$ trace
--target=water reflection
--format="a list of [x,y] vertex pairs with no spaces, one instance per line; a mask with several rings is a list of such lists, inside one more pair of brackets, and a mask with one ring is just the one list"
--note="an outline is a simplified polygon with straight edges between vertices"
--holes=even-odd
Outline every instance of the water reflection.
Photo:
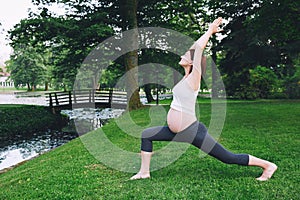
[[79,136],[75,132],[71,133],[49,130],[45,132],[39,132],[31,135],[31,137],[27,136],[31,134],[29,134],[22,136],[19,135],[14,138],[14,140],[6,138],[5,140],[1,140],[0,161],[0,170],[17,164],[25,160],[27,160],[61,145]]
[[107,123],[109,119],[115,118],[121,115],[124,111],[123,109],[117,109],[107,108],[103,109],[83,108],[78,108],[80,109],[66,110],[62,110],[61,113],[69,118],[71,122],[71,126],[65,128],[67,129],[70,128],[74,128],[77,130],[67,130],[70,131],[76,132],[80,135],[82,135],[93,130],[95,130],[101,127],[106,123]]

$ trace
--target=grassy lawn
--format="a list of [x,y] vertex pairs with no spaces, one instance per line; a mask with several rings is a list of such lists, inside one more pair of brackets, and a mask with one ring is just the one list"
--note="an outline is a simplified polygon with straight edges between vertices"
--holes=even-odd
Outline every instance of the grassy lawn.
[[[6,173],[0,175],[0,199],[131,199],[246,199],[300,199],[299,189],[300,171],[300,137],[299,133],[300,127],[300,101],[254,101],[252,102],[228,102],[227,107],[227,115],[223,131],[219,140],[222,145],[234,152],[247,153],[275,162],[279,168],[272,179],[267,182],[259,182],[254,179],[263,172],[258,168],[224,164],[213,158],[209,157],[199,158],[199,150],[191,146],[180,158],[170,165],[162,169],[152,172],[152,179],[132,181],[127,180],[134,174],[119,171],[105,166],[95,159],[83,145],[82,140],[78,138],[64,145],[22,165]],[[105,125],[102,129],[110,140],[116,145],[131,152],[138,152],[140,144],[139,139],[123,133],[114,120]],[[130,113],[133,120],[138,125],[145,126],[150,123],[149,108],[146,108]],[[210,118],[210,103],[202,103],[200,107],[201,121],[208,125]],[[90,139],[97,138],[100,129],[82,136]],[[162,142],[156,142],[154,147],[155,151],[167,144]]]

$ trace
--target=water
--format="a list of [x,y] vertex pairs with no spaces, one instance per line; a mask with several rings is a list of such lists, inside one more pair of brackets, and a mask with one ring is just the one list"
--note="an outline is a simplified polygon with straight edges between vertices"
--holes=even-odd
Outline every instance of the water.
[[6,138],[5,141],[1,141],[0,158],[0,170],[8,168],[26,160],[30,159],[50,150],[63,144],[79,136],[75,133],[66,133],[58,131],[52,130],[48,130],[45,132],[39,132],[32,134],[27,134],[22,136],[17,134],[14,138]]
[[[45,132],[41,132],[31,133],[19,135],[10,136],[9,138],[0,138],[0,171],[7,168],[11,167],[17,164],[35,157],[52,149],[56,147],[60,146],[77,137],[82,134],[101,127],[111,118],[115,118],[121,115],[124,110],[120,109],[113,109],[109,108],[103,109],[99,109],[81,108],[83,109],[67,110],[63,110],[61,113],[69,118],[69,122],[67,126],[59,130],[48,130]],[[80,130],[76,129],[75,123],[80,128]]]

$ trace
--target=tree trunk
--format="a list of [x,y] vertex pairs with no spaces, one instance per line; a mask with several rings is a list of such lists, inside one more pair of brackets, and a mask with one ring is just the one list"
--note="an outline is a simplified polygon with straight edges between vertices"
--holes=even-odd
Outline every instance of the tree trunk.
[[32,84],[31,91],[36,91],[36,85],[34,84]]
[[128,109],[131,110],[137,109],[141,107],[142,107],[142,103],[140,102],[139,89],[137,79],[138,77],[137,72],[138,74],[137,63],[137,51],[134,51],[127,53],[125,57],[125,63],[126,71],[128,72],[130,69],[130,73],[127,73],[127,74],[126,87],[128,103]]
[[[211,65],[212,69],[212,98],[218,98],[218,93],[217,72],[216,66],[213,61]],[[213,50],[212,53],[212,60],[215,61],[216,61],[216,51]]]
[[49,87],[49,83],[47,82],[45,82],[45,87],[44,91],[48,91]]
[[[128,96],[127,95],[128,103],[128,108],[129,110],[133,110],[142,107],[142,103],[140,101],[138,82],[138,68],[137,70],[138,62],[138,55],[137,50],[135,50],[130,52],[125,55],[125,67],[127,72],[130,71],[132,72],[128,74],[126,82],[126,88]],[[127,25],[128,29],[136,29],[137,27],[137,15],[136,17],[137,11],[137,0],[126,0],[126,3],[124,7],[124,11],[125,15],[124,17],[128,24]],[[138,49],[138,31],[136,30],[132,35],[130,39],[130,43],[129,44],[133,45],[134,49]]]
[[66,84],[63,84],[64,93],[65,92],[67,91],[67,87]]
[[150,84],[146,84],[144,87],[145,92],[148,104],[149,103],[154,101],[154,99],[151,93],[151,89]]
[[27,83],[27,91],[31,91],[31,88],[29,83]]

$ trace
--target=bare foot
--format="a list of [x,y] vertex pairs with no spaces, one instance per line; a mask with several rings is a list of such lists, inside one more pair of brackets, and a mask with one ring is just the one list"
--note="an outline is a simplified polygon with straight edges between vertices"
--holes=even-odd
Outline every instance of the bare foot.
[[262,175],[258,178],[255,179],[261,181],[266,181],[271,178],[274,173],[277,169],[278,168],[274,163],[270,163],[268,167],[265,168]]
[[130,180],[144,179],[149,178],[150,178],[150,173],[149,172],[143,173],[140,172],[130,178]]

